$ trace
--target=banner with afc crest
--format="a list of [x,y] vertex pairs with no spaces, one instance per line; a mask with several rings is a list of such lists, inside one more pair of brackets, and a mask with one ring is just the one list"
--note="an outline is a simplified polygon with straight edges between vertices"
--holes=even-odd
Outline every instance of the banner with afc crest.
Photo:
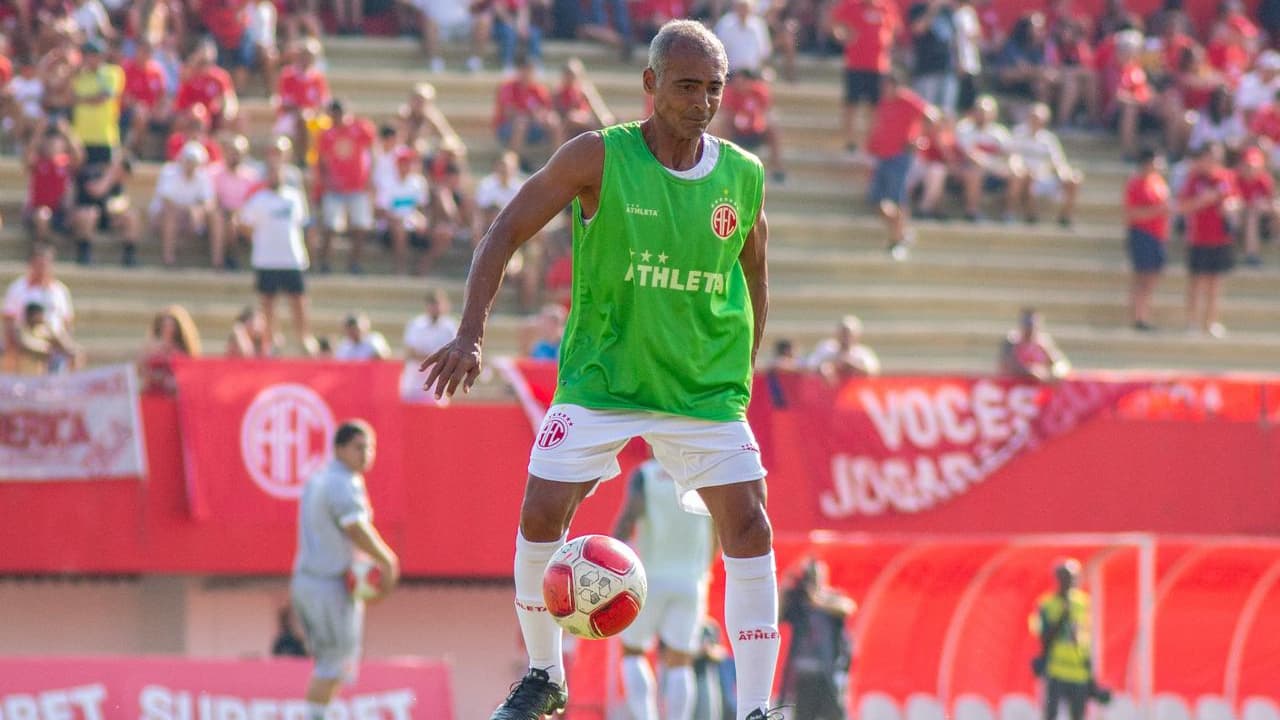
[[246,526],[280,522],[291,529],[296,516],[295,504],[307,479],[332,459],[332,437],[339,423],[359,417],[371,423],[381,447],[365,480],[378,521],[401,519],[403,457],[400,434],[399,364],[382,362],[332,362],[297,360],[246,361],[235,359],[202,359],[175,363],[179,426],[182,441],[188,512],[196,519],[212,517]]
[[101,480],[146,478],[147,466],[138,402],[137,379],[132,365],[115,365],[79,372],[41,376],[0,375],[0,481]]

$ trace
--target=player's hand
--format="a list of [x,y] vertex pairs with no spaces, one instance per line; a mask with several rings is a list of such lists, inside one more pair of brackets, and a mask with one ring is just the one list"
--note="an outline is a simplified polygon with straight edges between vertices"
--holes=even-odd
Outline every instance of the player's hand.
[[465,394],[469,391],[478,377],[482,366],[481,341],[459,335],[425,359],[420,366],[419,371],[428,373],[423,386],[425,391],[440,399],[444,397],[452,397],[460,384]]
[[392,562],[383,564],[380,569],[378,599],[384,598],[395,588],[398,583],[400,575],[400,571],[398,559],[393,557]]

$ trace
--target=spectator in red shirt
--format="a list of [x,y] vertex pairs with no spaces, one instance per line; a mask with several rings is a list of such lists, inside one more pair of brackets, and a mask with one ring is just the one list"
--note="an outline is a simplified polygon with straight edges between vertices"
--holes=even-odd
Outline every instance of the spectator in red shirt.
[[1280,90],[1272,101],[1262,106],[1254,113],[1249,125],[1250,141],[1267,153],[1270,165],[1273,169],[1280,168]]
[[1245,257],[1243,263],[1249,267],[1260,267],[1262,263],[1260,252],[1261,223],[1266,219],[1274,229],[1278,219],[1274,180],[1266,165],[1265,155],[1259,147],[1249,147],[1243,153],[1237,174],[1243,214],[1242,228]]
[[1041,314],[1033,308],[1023,308],[1020,317],[1019,328],[1008,333],[1002,344],[999,359],[1000,372],[1005,375],[1047,383],[1063,379],[1070,371],[1070,363],[1051,336],[1042,328]]
[[188,60],[183,79],[178,89],[174,105],[176,111],[198,105],[204,108],[210,119],[214,130],[233,128],[238,126],[239,103],[234,84],[227,72],[215,64],[215,46],[210,43],[204,43],[193,52]]
[[1191,152],[1192,166],[1180,192],[1178,209],[1186,221],[1188,244],[1188,266],[1190,277],[1187,288],[1186,314],[1188,330],[1198,329],[1214,337],[1222,337],[1226,331],[1218,320],[1223,275],[1231,270],[1234,264],[1232,226],[1238,217],[1240,200],[1234,174],[1222,164],[1223,148],[1214,142]]
[[297,147],[306,147],[306,123],[318,115],[331,96],[326,75],[315,63],[321,51],[320,42],[312,37],[297,44],[294,52],[293,61],[281,71],[272,101],[277,111],[277,118],[273,130],[274,134],[289,136]]
[[70,182],[81,159],[78,145],[61,123],[50,125],[43,118],[36,126],[35,141],[29,143],[25,160],[28,177],[28,194],[23,216],[34,245],[51,240],[51,232],[55,230],[64,232],[69,229],[67,209]]
[[930,124],[918,145],[918,155],[908,179],[908,195],[917,184],[921,186],[921,195],[917,213],[919,217],[937,220],[946,219],[939,209],[948,178],[962,179],[963,173],[962,156],[957,145],[954,120],[948,116],[940,114],[936,121]]
[[917,139],[924,134],[925,127],[939,117],[939,111],[928,104],[900,78],[889,72],[882,78],[883,91],[873,119],[872,130],[867,142],[867,152],[876,162],[869,189],[869,199],[885,221],[889,232],[889,251],[895,260],[905,259],[913,236],[907,226],[908,212],[906,197],[907,176],[914,159]]
[[199,0],[199,17],[206,30],[210,33],[217,47],[217,62],[220,67],[230,69],[237,89],[244,90],[249,69],[254,67],[257,49],[248,30],[247,0]]
[[176,114],[174,122],[174,130],[166,140],[164,158],[166,162],[175,161],[188,140],[195,140],[205,147],[210,163],[216,164],[222,161],[222,149],[210,132],[208,117],[203,106],[196,105]]
[[1118,72],[1114,96],[1116,119],[1122,150],[1131,156],[1136,149],[1138,131],[1144,117],[1150,122],[1160,118],[1160,106],[1155,92],[1149,84],[1147,75],[1139,59],[1138,53],[1141,49],[1141,35],[1135,31],[1127,31],[1116,36],[1115,55]]
[[547,87],[536,79],[536,71],[530,60],[525,58],[520,61],[515,77],[501,84],[497,90],[494,123],[499,141],[503,148],[510,150],[523,157],[522,152],[526,144],[535,144],[549,140],[553,147],[559,147],[563,140],[561,123],[553,107],[550,93]]
[[360,261],[364,243],[374,224],[372,197],[372,151],[377,131],[371,122],[346,111],[341,101],[334,100],[328,105],[332,126],[321,135],[318,142],[318,164],[319,182],[322,189],[322,211],[324,228],[320,256],[321,272],[328,272],[333,233],[348,232],[352,244],[348,268],[353,275],[362,272]]
[[167,133],[173,122],[172,99],[169,95],[163,68],[152,56],[152,48],[149,42],[142,40],[137,43],[134,57],[121,63],[125,76],[125,85],[122,100],[122,123],[127,129],[125,144],[135,155],[140,155],[143,142],[149,133]]
[[[633,26],[641,39],[648,43],[663,25],[670,20],[685,17],[688,13],[688,4],[683,0],[633,0],[632,11]],[[713,9],[709,14],[712,17],[720,17]]]
[[[895,36],[902,31],[902,22],[896,6],[885,0],[842,0],[833,9],[830,20],[833,35],[844,46],[844,87],[842,124],[847,150],[856,151],[861,138],[856,125],[865,124],[866,113],[880,101],[882,78],[890,69],[890,57]],[[857,116],[862,114],[861,123]]]
[[1125,211],[1127,226],[1127,248],[1133,272],[1130,295],[1130,310],[1133,327],[1140,331],[1152,331],[1154,327],[1151,322],[1151,305],[1155,287],[1166,261],[1166,247],[1171,211],[1169,187],[1162,174],[1164,160],[1153,148],[1143,148],[1138,155],[1139,170],[1128,180],[1125,192]]
[[553,103],[564,128],[564,137],[570,138],[587,131],[596,130],[615,123],[616,119],[605,103],[594,84],[587,76],[582,61],[575,57],[569,59],[563,68],[561,85],[553,97]]
[[754,151],[762,145],[768,147],[768,164],[774,181],[780,183],[785,182],[785,171],[782,164],[780,135],[772,116],[773,105],[769,83],[753,71],[743,68],[731,72],[722,96],[720,110],[717,116],[722,128],[720,134],[747,149]]

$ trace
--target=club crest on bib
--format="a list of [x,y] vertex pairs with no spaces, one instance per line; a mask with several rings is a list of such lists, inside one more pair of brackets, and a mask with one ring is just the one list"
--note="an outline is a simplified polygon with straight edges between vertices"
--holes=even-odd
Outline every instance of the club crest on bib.
[[740,224],[738,208],[736,203],[728,194],[727,187],[719,198],[713,204],[710,216],[710,225],[713,232],[720,240],[725,240],[732,236],[738,229]]

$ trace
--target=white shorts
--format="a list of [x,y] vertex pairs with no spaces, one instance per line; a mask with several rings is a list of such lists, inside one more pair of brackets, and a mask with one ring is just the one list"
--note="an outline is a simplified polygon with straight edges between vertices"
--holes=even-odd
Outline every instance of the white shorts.
[[578,483],[610,479],[621,472],[616,456],[632,437],[640,436],[652,446],[655,458],[675,480],[682,505],[689,512],[708,514],[696,489],[757,480],[766,476],[756,441],[747,421],[715,422],[647,411],[625,410],[595,410],[569,404],[557,404],[549,408],[535,439],[528,468],[530,475],[547,480]]
[[320,578],[295,574],[291,580],[290,590],[293,607],[302,624],[315,663],[314,676],[322,679],[339,680],[349,683],[356,681],[363,637],[364,603],[353,599],[342,578]]
[[1063,185],[1057,174],[1045,174],[1032,177],[1030,191],[1032,196],[1036,198],[1047,199],[1059,199],[1062,193]]
[[349,228],[357,230],[372,230],[374,225],[373,208],[370,196],[365,192],[353,193],[325,193],[322,198],[322,213],[325,227],[331,231],[344,232]]
[[626,648],[647,650],[656,635],[664,644],[673,650],[690,654],[695,654],[699,646],[701,622],[707,611],[708,582],[673,581],[666,579],[650,579],[645,605],[637,617],[620,635],[621,642]]
[[411,0],[410,4],[414,6],[438,26],[442,39],[449,40],[465,39],[469,36],[471,28],[471,15],[467,8],[467,4],[458,0]]

